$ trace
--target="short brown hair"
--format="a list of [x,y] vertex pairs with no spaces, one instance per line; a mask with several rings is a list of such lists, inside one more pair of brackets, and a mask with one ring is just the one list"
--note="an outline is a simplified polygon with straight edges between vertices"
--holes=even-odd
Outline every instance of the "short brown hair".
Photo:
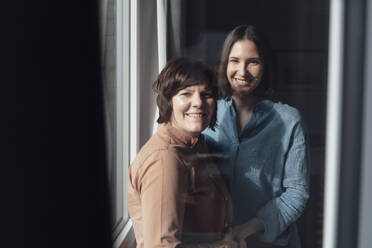
[[227,36],[224,42],[221,55],[221,58],[218,71],[218,83],[219,93],[221,98],[228,98],[232,96],[232,89],[226,75],[227,66],[230,53],[232,46],[238,41],[245,40],[249,40],[255,43],[257,50],[259,54],[260,58],[263,62],[264,73],[260,83],[253,93],[257,95],[264,95],[269,91],[271,84],[271,80],[270,76],[272,68],[268,68],[271,66],[271,62],[269,59],[269,48],[262,35],[257,30],[254,26],[250,25],[240,25],[233,29]]
[[[159,111],[159,117],[157,120],[158,123],[166,123],[170,120],[173,108],[172,103],[172,97],[178,93],[181,90],[187,87],[195,85],[206,85],[207,89],[212,91],[214,100],[217,101],[218,93],[216,73],[203,62],[190,58],[180,57],[169,61],[154,82],[152,88],[158,94],[156,100]],[[216,124],[217,116],[217,104],[216,102],[213,115],[209,126],[213,131]]]

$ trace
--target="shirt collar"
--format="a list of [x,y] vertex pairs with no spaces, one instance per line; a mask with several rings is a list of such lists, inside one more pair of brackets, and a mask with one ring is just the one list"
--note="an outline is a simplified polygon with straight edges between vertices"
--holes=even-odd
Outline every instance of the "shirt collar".
[[[265,112],[266,112],[272,109],[274,103],[270,100],[266,99],[262,99],[264,100],[259,101],[254,107],[253,111],[254,113]],[[234,108],[232,98],[228,98],[230,99],[227,99],[228,106],[231,108]]]
[[253,110],[256,113],[262,112],[266,112],[270,110],[273,106],[273,102],[271,100],[265,99],[260,101],[255,105],[255,106]]

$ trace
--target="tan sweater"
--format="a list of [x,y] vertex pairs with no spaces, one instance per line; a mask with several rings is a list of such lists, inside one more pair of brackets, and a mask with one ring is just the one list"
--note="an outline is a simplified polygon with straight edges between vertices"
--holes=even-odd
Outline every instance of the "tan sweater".
[[207,149],[203,138],[195,138],[179,131],[168,124],[161,124],[156,132],[142,148],[131,165],[129,171],[128,205],[130,216],[132,220],[138,247],[174,247],[181,245],[204,247],[209,247],[213,241],[220,240],[223,236],[225,231],[231,224],[232,210],[230,196],[218,170],[207,153]]

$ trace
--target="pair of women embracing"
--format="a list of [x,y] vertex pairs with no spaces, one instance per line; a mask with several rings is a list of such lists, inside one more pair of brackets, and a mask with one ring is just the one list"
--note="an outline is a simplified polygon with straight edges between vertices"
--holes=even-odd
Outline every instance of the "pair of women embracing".
[[153,88],[157,94],[157,104],[159,109],[158,130],[142,148],[130,168],[128,200],[129,212],[132,220],[138,247],[271,247],[287,247],[300,248],[300,242],[295,222],[302,213],[309,195],[309,169],[307,145],[307,137],[303,121],[298,111],[290,106],[268,100],[263,97],[268,89],[267,84],[268,67],[264,43],[254,27],[242,25],[231,31],[225,41],[217,80],[214,72],[202,62],[184,58],[180,58],[170,61],[162,71],[154,83]]

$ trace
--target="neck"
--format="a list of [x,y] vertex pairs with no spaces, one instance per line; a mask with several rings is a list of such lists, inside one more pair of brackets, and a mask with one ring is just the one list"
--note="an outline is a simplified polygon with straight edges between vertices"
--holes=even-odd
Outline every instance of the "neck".
[[180,128],[176,125],[175,126],[174,121],[170,121],[169,124],[172,127],[180,133],[186,137],[189,136],[194,138],[198,138],[200,136],[201,132],[189,132],[184,130]]
[[245,111],[252,111],[257,102],[260,100],[259,97],[252,95],[233,95],[232,98],[237,112]]
[[237,120],[236,125],[239,136],[243,129],[250,120],[252,116],[254,107],[259,100],[260,99],[256,96],[252,95],[234,95],[232,96],[233,102],[237,116]]

